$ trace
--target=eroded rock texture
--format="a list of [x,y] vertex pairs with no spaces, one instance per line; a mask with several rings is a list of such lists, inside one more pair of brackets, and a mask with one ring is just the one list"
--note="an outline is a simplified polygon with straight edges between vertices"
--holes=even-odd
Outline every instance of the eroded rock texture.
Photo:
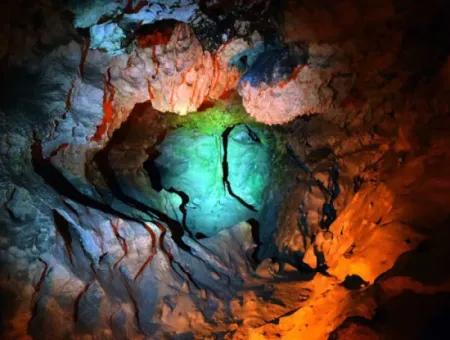
[[307,51],[303,52],[306,56],[291,56],[289,50],[275,50],[263,52],[255,61],[241,80],[239,92],[242,97],[244,106],[249,114],[259,121],[269,125],[286,123],[298,117],[315,113],[321,113],[330,110],[332,104],[338,104],[335,100],[337,95],[341,98],[347,95],[350,88],[348,83],[335,83],[340,78],[352,78],[345,64],[336,54],[342,53],[336,47],[326,44],[312,44]]
[[129,56],[122,56],[114,61],[108,71],[104,105],[106,115],[112,116],[103,123],[112,125],[108,128],[113,130],[125,120],[136,103],[141,103],[150,100],[155,109],[162,112],[172,112],[183,115],[196,111],[206,100],[217,100],[236,88],[240,75],[237,69],[228,64],[232,57],[249,46],[241,39],[234,40],[220,47],[212,56],[210,52],[204,50],[192,31],[187,25],[177,24],[171,33],[167,41],[157,43],[143,48],[138,48]]
[[[449,243],[450,190],[449,115],[450,76],[449,7],[446,1],[285,1],[127,1],[55,2],[42,0],[31,4],[20,1],[2,3],[1,75],[0,128],[0,338],[11,339],[185,339],[385,339],[448,338],[448,317],[450,308]],[[231,105],[242,105],[247,112],[231,114]],[[188,115],[182,124],[179,115]]]

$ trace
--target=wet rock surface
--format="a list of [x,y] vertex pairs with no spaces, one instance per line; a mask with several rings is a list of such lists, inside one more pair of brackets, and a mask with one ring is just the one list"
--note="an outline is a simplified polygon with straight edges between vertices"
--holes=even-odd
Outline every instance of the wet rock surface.
[[[64,3],[46,1],[7,3],[1,5],[6,36],[0,40],[2,83],[0,110],[0,252],[1,337],[6,339],[131,338],[320,339],[446,338],[450,300],[449,263],[449,106],[450,81],[448,7],[445,1],[418,2],[402,1],[286,1],[282,6],[266,1],[111,1]],[[246,115],[220,119],[204,110],[221,102],[243,105]],[[175,125],[177,115],[202,115],[210,119],[206,131]]]

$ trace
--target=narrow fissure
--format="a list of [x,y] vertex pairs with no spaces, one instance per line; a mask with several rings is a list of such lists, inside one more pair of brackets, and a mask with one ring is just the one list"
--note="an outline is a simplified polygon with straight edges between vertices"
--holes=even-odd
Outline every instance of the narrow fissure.
[[221,136],[222,137],[222,141],[224,153],[222,162],[223,176],[223,182],[226,189],[231,196],[248,209],[255,212],[258,210],[254,206],[248,203],[243,199],[234,193],[230,182],[229,181],[229,177],[228,154],[228,139],[231,132],[234,129],[235,125],[234,125],[225,129]]
[[149,234],[151,238],[151,242],[150,253],[147,258],[134,277],[135,282],[137,279],[152,262],[153,259],[157,252],[156,245],[157,245],[156,236],[155,232],[144,223],[143,224],[143,225],[145,229]]
[[320,227],[324,229],[328,229],[337,217],[337,212],[334,206],[334,201],[340,193],[339,182],[338,184],[339,178],[339,171],[337,166],[333,166],[329,172],[329,181],[328,188],[326,188],[329,195],[329,200],[323,204],[322,213],[322,218],[320,222]]
[[191,232],[187,226],[187,209],[186,207],[190,200],[188,194],[180,190],[179,190],[172,187],[168,189],[165,189],[169,192],[177,194],[182,200],[182,202],[179,208],[183,216],[182,219],[182,224],[184,228],[192,238],[192,234]]
[[257,134],[247,125],[245,125],[245,127],[251,139],[255,142],[259,144],[261,143],[261,140]]
[[126,239],[121,235],[119,231],[118,224],[112,221],[110,223],[114,234],[117,240],[123,251],[123,255],[114,263],[113,268],[116,268],[121,261],[128,255],[128,245]]
[[73,260],[72,241],[72,237],[69,228],[69,224],[66,219],[62,216],[55,210],[53,210],[53,216],[55,224],[56,229],[61,236],[63,240],[68,257],[71,264],[73,265]]
[[89,288],[93,282],[90,282],[86,284],[83,289],[76,297],[74,301],[74,310],[73,315],[75,324],[79,319],[79,311],[80,303],[82,298],[87,292]]
[[52,272],[53,268],[49,266],[47,262],[40,258],[37,259],[44,264],[44,268],[42,272],[38,282],[36,286],[33,295],[31,312],[31,316],[29,319],[27,323],[27,332],[28,334],[32,334],[33,325],[34,321],[38,315],[40,298],[39,294],[42,289],[42,287],[44,284],[46,279],[50,274]]
[[304,244],[305,250],[308,245],[307,239],[310,235],[310,229],[307,218],[307,213],[305,210],[304,203],[302,203],[299,207],[299,213],[298,222],[297,224],[300,230],[300,234],[302,238],[303,246]]
[[256,246],[252,254],[251,253],[251,257],[255,265],[255,266],[259,264],[258,253],[261,246],[260,233],[260,226],[257,220],[255,219],[250,219],[246,222],[250,224],[253,241],[254,242]]

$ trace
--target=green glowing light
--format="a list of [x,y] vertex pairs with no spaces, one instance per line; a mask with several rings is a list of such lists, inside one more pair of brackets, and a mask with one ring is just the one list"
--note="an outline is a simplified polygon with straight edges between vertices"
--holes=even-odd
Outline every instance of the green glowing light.
[[210,135],[215,135],[220,134],[228,127],[240,124],[262,125],[254,120],[251,116],[246,113],[242,105],[232,104],[227,105],[220,103],[211,108],[209,108],[203,111],[191,113],[185,116],[173,115],[170,116],[168,124],[173,128],[178,128],[183,127],[188,129],[197,131],[203,134]]

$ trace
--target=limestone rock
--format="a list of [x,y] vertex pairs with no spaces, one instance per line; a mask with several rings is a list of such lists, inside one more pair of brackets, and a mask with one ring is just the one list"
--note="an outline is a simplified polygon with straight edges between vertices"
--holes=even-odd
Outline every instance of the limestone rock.
[[212,56],[207,52],[203,53],[202,47],[191,30],[185,25],[178,25],[174,30],[168,44],[160,49],[156,49],[154,53],[154,62],[157,68],[154,80],[149,80],[148,90],[151,101],[154,108],[162,112],[167,111],[174,112],[183,115],[189,112],[195,111],[203,102],[207,96],[212,78],[213,66]]
[[[250,138],[247,128],[243,125],[239,125],[232,129],[228,140],[227,150],[224,150],[221,132],[211,135],[203,135],[187,129],[176,130],[169,134],[158,148],[161,154],[155,161],[161,175],[161,182],[164,189],[184,193],[185,223],[192,234],[211,236],[224,229],[251,218],[256,218],[258,211],[263,205],[271,174],[271,148]],[[266,140],[264,130],[255,130],[254,134],[262,140]],[[227,174],[224,173],[224,161],[227,165]],[[227,152],[227,161],[223,160]]]
[[29,222],[36,218],[37,210],[32,203],[32,199],[29,193],[26,189],[17,186],[14,190],[10,199],[6,204],[6,207],[13,217],[20,222]]
[[100,49],[105,51],[111,55],[116,55],[124,52],[124,49],[131,39],[127,39],[127,35],[131,36],[133,31],[141,25],[147,25],[163,20],[174,20],[187,23],[193,20],[196,16],[198,10],[198,6],[195,2],[190,0],[176,1],[172,0],[168,1],[152,1],[151,3],[127,1],[116,1],[112,3],[108,1],[98,0],[87,3],[72,2],[67,5],[70,10],[74,12],[74,26],[78,28],[89,28],[90,44],[90,49]]
[[110,130],[114,130],[118,126],[126,119],[136,103],[141,103],[150,100],[155,109],[162,112],[172,112],[182,115],[195,111],[207,100],[216,100],[235,88],[240,75],[236,68],[230,66],[229,62],[233,56],[246,48],[247,44],[241,39],[234,40],[223,46],[213,55],[203,49],[190,28],[183,24],[177,24],[167,42],[163,42],[144,48],[137,48],[128,58],[122,57],[115,59],[109,70],[109,75],[106,83],[104,107],[105,116],[109,116]]
[[100,19],[102,17],[115,15],[121,8],[125,7],[127,1],[124,0],[112,2],[105,0],[96,0],[88,2],[83,2],[73,1],[69,6],[73,11],[75,15],[74,22],[74,26],[78,28],[88,28],[96,24]]
[[[0,290],[2,313],[0,337],[5,339],[128,338],[183,339],[233,338],[240,339],[414,338],[439,333],[447,335],[450,298],[449,198],[449,116],[450,76],[448,38],[450,31],[447,1],[372,1],[342,0],[264,1],[140,1],[35,1],[5,1],[0,4],[1,26],[6,38],[0,38],[2,85],[0,105]],[[283,118],[318,110],[320,114],[290,121],[280,127],[262,127],[250,120],[229,123],[229,130],[206,134],[196,131],[180,139],[166,134],[164,120],[176,116],[158,112],[152,107],[149,85],[161,110],[196,110],[233,89],[239,76],[234,67],[245,74],[240,88],[251,111],[257,107],[269,124],[279,117],[265,108],[282,109]],[[267,177],[275,177],[264,164],[269,157],[262,129],[281,135],[286,169],[287,191],[275,180],[263,191]],[[126,37],[98,42],[126,48],[123,55],[113,57],[86,44],[89,28],[107,23],[117,24]],[[183,207],[191,217],[206,217],[209,236],[183,234]],[[189,21],[164,34],[150,23],[163,17]],[[75,16],[83,30],[70,27],[65,4],[80,6]],[[203,123],[220,125],[231,118],[224,114],[212,116],[197,114]],[[152,162],[159,142],[161,184]],[[302,51],[293,63],[280,50]],[[230,191],[259,210],[250,212]],[[260,63],[256,60],[270,50],[277,51]],[[259,39],[247,39],[257,26]],[[179,191],[179,187],[193,196],[190,201]],[[209,15],[193,13],[197,5]],[[226,229],[219,224],[231,215]],[[195,195],[195,191],[205,193],[207,200]],[[217,192],[222,200],[209,202]],[[260,101],[246,94],[263,95]],[[156,31],[160,39],[145,35]],[[143,113],[135,114],[143,101]],[[167,216],[157,213],[164,206]],[[282,210],[275,202],[284,200]],[[228,166],[228,185],[224,180]]]
[[180,24],[175,27],[167,44],[161,44],[142,49],[137,49],[131,56],[117,59],[110,68],[106,86],[107,93],[104,103],[104,110],[112,119],[112,129],[114,129],[126,119],[136,103],[140,103],[151,100],[153,107],[162,112],[168,111],[183,114],[196,110],[204,101],[208,93],[213,69],[211,56],[208,52],[204,54],[201,46],[188,26]]
[[242,39],[234,39],[222,45],[213,55],[214,69],[210,87],[208,94],[208,98],[212,100],[216,100],[227,94],[236,88],[240,79],[241,74],[237,68],[230,65],[232,58],[249,48],[249,45]]
[[253,116],[256,120],[270,125],[286,123],[294,119],[299,116],[325,111],[331,103],[331,93],[320,94],[319,89],[327,82],[327,78],[322,78],[320,74],[314,71],[308,66],[298,68],[292,78],[273,85],[262,84],[257,87],[253,87],[249,82],[244,82],[241,86],[239,91],[243,99],[243,104],[249,114]]
[[195,16],[198,9],[198,6],[196,2],[192,0],[168,0],[162,1],[153,1],[146,5],[140,7],[138,3],[133,10],[129,11],[130,13],[125,14],[123,18],[124,23],[130,23],[151,24],[157,21],[164,20],[173,20],[186,23],[190,22]]
[[115,55],[123,52],[122,45],[122,40],[126,37],[122,29],[116,23],[110,22],[92,26],[90,29],[91,40],[90,43],[90,48],[95,49],[101,49],[107,51],[110,55]]

